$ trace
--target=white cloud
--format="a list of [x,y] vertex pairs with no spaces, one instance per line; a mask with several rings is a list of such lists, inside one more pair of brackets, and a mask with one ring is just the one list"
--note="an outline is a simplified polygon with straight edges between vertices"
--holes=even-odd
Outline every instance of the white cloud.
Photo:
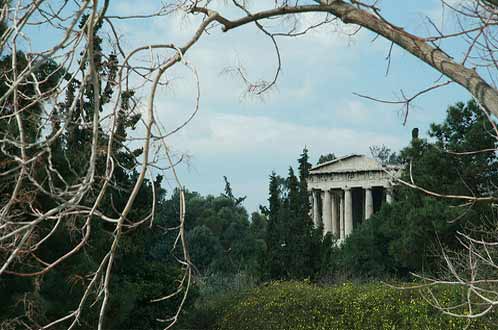
[[345,154],[353,152],[365,152],[369,145],[376,144],[385,144],[398,149],[402,143],[395,135],[383,134],[373,131],[350,128],[308,126],[286,121],[277,120],[269,117],[232,114],[208,114],[204,113],[197,118],[195,122],[172,140],[176,147],[194,154],[214,153],[220,156],[237,157],[244,155],[261,155],[284,154],[292,157],[299,150],[305,145],[319,152],[335,152],[339,154]]

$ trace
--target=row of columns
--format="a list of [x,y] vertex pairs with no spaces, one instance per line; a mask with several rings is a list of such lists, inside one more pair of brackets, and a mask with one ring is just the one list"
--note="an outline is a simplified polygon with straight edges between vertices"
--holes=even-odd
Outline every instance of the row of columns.
[[[341,240],[350,235],[353,230],[353,205],[351,188],[346,187],[345,189],[331,191],[331,190],[322,191],[314,190],[312,195],[313,203],[313,221],[316,227],[320,222],[320,216],[318,199],[322,199],[322,215],[324,232],[330,232]],[[365,219],[369,219],[374,212],[372,187],[365,187]],[[392,194],[390,189],[386,189],[386,203],[392,203]]]

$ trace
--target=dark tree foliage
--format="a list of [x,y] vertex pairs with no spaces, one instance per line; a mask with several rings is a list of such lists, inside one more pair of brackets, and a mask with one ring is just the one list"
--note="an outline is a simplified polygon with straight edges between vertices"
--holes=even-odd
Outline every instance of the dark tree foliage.
[[300,192],[300,214],[299,231],[305,233],[303,237],[303,253],[305,261],[305,265],[309,273],[315,275],[324,267],[322,263],[325,259],[321,257],[322,253],[328,255],[329,249],[325,246],[321,246],[323,242],[327,246],[328,242],[323,236],[323,227],[314,228],[313,222],[311,215],[310,193],[308,190],[307,180],[312,166],[309,160],[308,149],[304,147],[303,151],[298,160],[299,168]]
[[[256,275],[259,271],[260,254],[264,249],[264,242],[261,236],[264,236],[265,220],[263,214],[252,215],[261,221],[250,222],[246,209],[240,205],[240,198],[235,198],[230,190],[231,198],[227,193],[216,196],[202,196],[195,192],[185,192],[187,213],[185,221],[190,255],[199,275],[205,275],[219,273],[227,275],[242,272],[246,272]],[[178,207],[179,192],[174,190],[171,199],[167,200],[164,217],[172,221],[170,225],[174,225],[174,219],[178,219],[179,213]]]
[[255,238],[259,240],[263,240],[264,242],[264,238],[266,233],[268,220],[266,216],[264,214],[257,212],[253,212],[251,215],[251,231]]
[[302,211],[305,207],[302,203],[303,198],[301,197],[300,184],[291,167],[288,176],[289,193],[286,205],[290,211],[285,224],[288,228],[285,250],[285,254],[287,258],[287,272],[290,278],[303,278],[310,277],[313,272],[308,257],[310,257],[310,251],[312,247],[311,240],[311,236],[312,232],[306,226],[306,217],[303,217]]
[[236,206],[240,204],[245,200],[247,196],[239,197],[235,197],[233,194],[231,186],[226,176],[224,176],[225,186],[225,192],[224,196],[234,201],[235,205]]
[[302,209],[299,182],[296,176],[292,167],[290,167],[288,174],[288,196],[287,201],[288,207],[293,217],[297,218],[300,214]]
[[267,277],[271,279],[296,279],[313,278],[317,276],[321,269],[322,253],[329,253],[322,247],[322,228],[314,228],[310,214],[309,194],[306,181],[311,165],[308,160],[308,150],[304,149],[299,159],[299,179],[295,174],[293,168],[289,168],[288,176],[284,185],[281,179],[274,173],[270,176],[269,197],[269,216],[266,239],[267,253]]
[[[435,148],[440,150],[450,166],[444,175],[443,188],[445,193],[462,194],[490,195],[495,194],[498,181],[498,163],[495,152],[498,142],[494,136],[493,128],[487,117],[479,108],[475,101],[471,100],[466,104],[460,102],[449,108],[446,120],[441,124],[432,124],[428,135],[436,139]],[[454,153],[487,150],[487,152],[480,152],[464,155]],[[410,155],[403,155],[406,160]],[[433,184],[433,190],[437,187]]]
[[280,215],[284,209],[281,196],[281,185],[275,171],[270,175],[269,192],[269,197],[268,222],[265,240],[267,250],[266,265],[267,273],[265,277],[274,278],[281,278],[285,276],[285,265],[282,259],[282,250],[285,246],[284,239],[284,224],[280,222],[282,219]]
[[328,153],[330,154],[321,155],[318,160],[317,165],[336,159],[336,157],[334,153]]
[[[310,207],[311,209],[310,201],[309,199],[310,195],[308,191],[307,179],[309,175],[310,170],[312,166],[309,162],[308,150],[304,147],[303,151],[298,160],[299,165],[298,170],[299,168],[299,180],[300,202],[299,200],[300,206],[300,215],[304,218],[309,217]],[[304,222],[312,222],[311,218],[309,218],[309,221]]]
[[189,244],[189,251],[192,261],[199,272],[204,273],[209,269],[209,267],[219,261],[223,255],[223,249],[219,240],[208,227],[204,225],[194,227],[190,232],[189,230],[187,237]]

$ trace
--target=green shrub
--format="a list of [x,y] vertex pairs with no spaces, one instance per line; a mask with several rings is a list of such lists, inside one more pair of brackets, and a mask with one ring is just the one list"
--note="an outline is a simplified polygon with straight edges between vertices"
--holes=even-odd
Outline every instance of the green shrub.
[[[224,313],[216,328],[220,330],[250,330],[254,329],[273,330],[307,329],[368,330],[390,329],[423,330],[489,329],[496,329],[496,318],[492,314],[474,321],[446,316],[435,309],[423,298],[418,290],[401,290],[390,288],[382,284],[369,284],[358,286],[347,284],[326,288],[300,282],[276,282],[255,289],[236,302],[224,306]],[[446,303],[460,303],[461,293],[456,289],[438,289],[436,295]]]
[[185,309],[181,318],[175,329],[182,330],[217,330],[217,324],[224,315],[229,307],[237,304],[243,300],[243,294],[239,292],[237,293],[228,293],[209,296],[209,298],[204,298],[198,299],[194,305],[190,308]]
[[206,276],[196,283],[194,287],[198,296],[194,304],[185,308],[176,329],[181,330],[212,330],[216,329],[216,324],[223,316],[228,306],[234,305],[241,301],[246,293],[255,288],[256,282],[255,278],[249,274],[241,271],[240,273],[229,275],[217,273]]

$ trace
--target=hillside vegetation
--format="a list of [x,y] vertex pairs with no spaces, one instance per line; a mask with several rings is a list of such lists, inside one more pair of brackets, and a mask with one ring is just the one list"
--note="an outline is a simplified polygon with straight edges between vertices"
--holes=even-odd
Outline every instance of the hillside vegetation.
[[[485,317],[474,320],[450,317],[437,311],[426,298],[430,297],[429,292],[424,290],[403,290],[392,288],[380,283],[372,284],[355,285],[348,283],[330,287],[322,287],[306,282],[274,282],[254,289],[244,294],[213,300],[209,303],[198,307],[197,313],[205,316],[196,324],[189,324],[196,329],[239,330],[263,329],[269,330],[309,329],[366,330],[370,329],[425,330],[496,329],[497,314],[489,314]],[[457,288],[440,288],[433,290],[440,300],[449,305],[453,305],[461,301],[463,292]],[[209,318],[211,323],[205,323]]]

